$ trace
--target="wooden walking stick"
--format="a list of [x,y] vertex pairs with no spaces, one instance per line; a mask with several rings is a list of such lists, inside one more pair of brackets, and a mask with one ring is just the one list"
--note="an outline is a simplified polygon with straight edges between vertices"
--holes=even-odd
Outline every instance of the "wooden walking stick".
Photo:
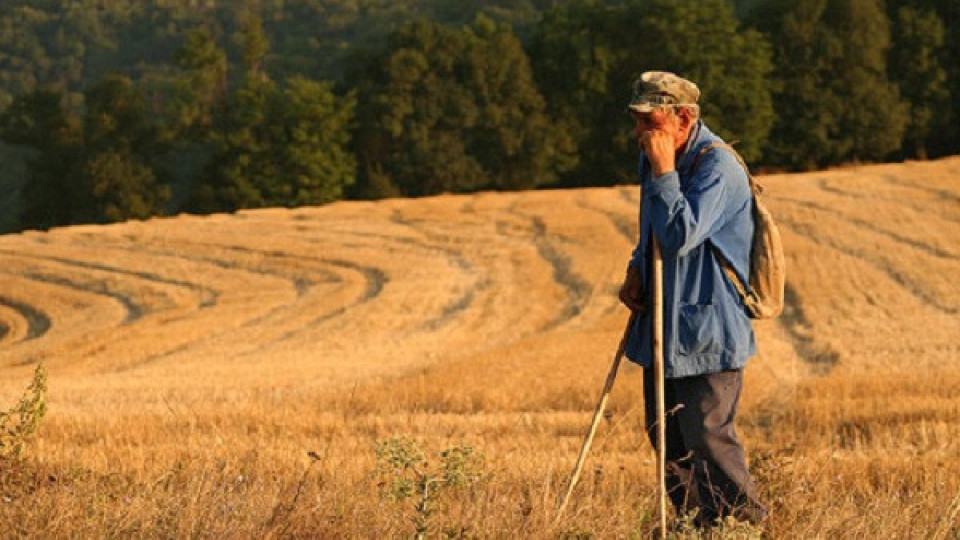
[[562,516],[568,503],[573,490],[578,480],[598,426],[614,383],[620,363],[624,354],[627,341],[637,315],[632,313],[621,338],[614,360],[608,373],[600,399],[596,407],[592,422],[582,446],[576,463],[573,470],[564,496],[554,519],[554,525],[558,522]]
[[653,331],[652,335],[653,353],[653,367],[654,371],[657,414],[657,479],[658,509],[660,525],[659,534],[661,539],[666,539],[666,483],[665,479],[666,451],[666,424],[664,387],[665,385],[663,347],[663,263],[660,245],[655,235],[651,235],[653,256],[653,294],[652,301]]

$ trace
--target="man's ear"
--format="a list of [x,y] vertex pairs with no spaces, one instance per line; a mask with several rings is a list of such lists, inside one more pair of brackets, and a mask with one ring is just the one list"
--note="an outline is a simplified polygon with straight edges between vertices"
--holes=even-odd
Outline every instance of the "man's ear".
[[685,131],[689,130],[695,122],[693,114],[689,109],[684,108],[680,108],[677,112],[681,120],[681,128]]

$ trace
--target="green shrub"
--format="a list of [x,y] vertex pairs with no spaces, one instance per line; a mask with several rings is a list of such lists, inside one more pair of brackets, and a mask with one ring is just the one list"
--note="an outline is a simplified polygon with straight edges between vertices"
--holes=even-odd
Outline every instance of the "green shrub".
[[38,428],[46,412],[47,373],[42,363],[35,370],[32,382],[18,404],[8,411],[0,411],[0,458],[12,459],[20,457],[26,443]]

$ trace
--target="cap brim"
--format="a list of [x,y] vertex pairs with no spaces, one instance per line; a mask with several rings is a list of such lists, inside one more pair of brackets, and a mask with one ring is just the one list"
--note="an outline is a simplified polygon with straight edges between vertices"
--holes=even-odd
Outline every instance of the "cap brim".
[[659,110],[668,109],[678,110],[682,108],[692,108],[697,109],[700,107],[695,103],[686,103],[666,104],[662,104],[646,102],[640,102],[628,105],[628,110],[633,112],[642,113],[647,113]]
[[662,106],[657,104],[653,104],[648,102],[640,102],[638,103],[633,103],[628,106],[628,110],[638,113],[648,113],[662,108]]

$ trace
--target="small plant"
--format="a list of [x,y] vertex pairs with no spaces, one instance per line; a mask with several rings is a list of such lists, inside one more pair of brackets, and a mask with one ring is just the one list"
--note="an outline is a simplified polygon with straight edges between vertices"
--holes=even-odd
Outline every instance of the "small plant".
[[27,441],[37,430],[46,412],[47,373],[42,363],[35,370],[32,381],[24,395],[16,406],[7,411],[0,411],[0,458],[11,459],[17,458],[21,455]]
[[442,506],[444,494],[453,489],[461,489],[471,486],[485,477],[483,456],[467,445],[454,446],[441,452],[439,464],[431,466],[417,442],[405,437],[397,437],[378,442],[376,449],[377,465],[375,473],[382,498],[397,501],[413,500],[413,513],[411,520],[415,528],[414,538],[425,539],[433,524],[435,512]]

